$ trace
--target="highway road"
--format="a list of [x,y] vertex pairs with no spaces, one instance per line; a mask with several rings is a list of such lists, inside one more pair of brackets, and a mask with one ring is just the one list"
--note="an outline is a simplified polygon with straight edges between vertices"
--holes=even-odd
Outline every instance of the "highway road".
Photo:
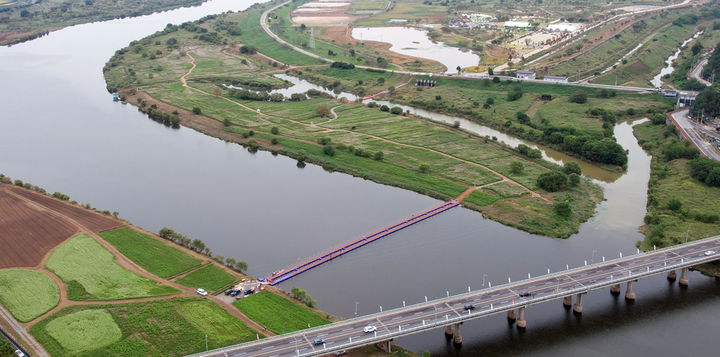
[[[676,246],[609,260],[603,257],[601,262],[525,280],[485,288],[481,290],[415,304],[323,326],[197,354],[192,356],[318,356],[356,347],[367,345],[495,314],[576,294],[580,294],[612,285],[720,259],[720,235]],[[375,326],[378,330],[368,333],[362,331],[365,326]],[[473,309],[465,309],[470,304],[474,305]],[[317,339],[322,339],[321,343],[312,343]],[[520,297],[527,292],[530,296]]]
[[696,79],[707,86],[711,86],[713,84],[712,83],[702,78],[701,73],[705,65],[707,64],[708,60],[709,59],[705,58],[697,64],[691,71],[689,74],[690,77]]
[[[677,127],[682,131],[687,138],[689,138],[702,154],[703,156],[720,161],[720,153],[708,142],[700,135],[698,131],[709,131],[700,125],[689,120],[688,120],[687,116],[689,109],[677,111],[670,114]],[[711,133],[708,135],[716,136],[718,133]]]

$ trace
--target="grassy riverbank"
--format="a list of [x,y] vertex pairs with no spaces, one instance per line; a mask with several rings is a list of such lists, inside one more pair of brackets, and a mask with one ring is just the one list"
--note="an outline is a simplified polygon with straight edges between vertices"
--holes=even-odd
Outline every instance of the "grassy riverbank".
[[[648,186],[648,211],[643,228],[645,239],[638,243],[642,249],[650,249],[654,246],[660,247],[669,246],[720,234],[720,225],[718,225],[718,213],[720,209],[720,201],[714,198],[720,197],[720,188],[706,185],[691,176],[690,160],[686,158],[676,158],[669,161],[666,152],[667,148],[677,141],[673,126],[646,124],[635,126],[635,134],[642,147],[652,155],[651,176]],[[713,264],[702,268],[717,271],[717,265]]]
[[166,0],[144,1],[122,0],[99,0],[70,2],[59,0],[46,0],[44,1],[25,1],[16,3],[11,7],[0,12],[0,45],[7,45],[33,39],[49,32],[73,25],[97,21],[102,21],[119,18],[139,16],[161,11],[202,4],[205,0]]

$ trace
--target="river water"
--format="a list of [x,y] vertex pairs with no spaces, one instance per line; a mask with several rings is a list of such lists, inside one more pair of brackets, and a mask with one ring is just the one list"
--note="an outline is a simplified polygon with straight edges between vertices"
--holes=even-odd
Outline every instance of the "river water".
[[[155,232],[164,225],[205,241],[215,253],[248,261],[252,275],[263,275],[438,204],[433,198],[337,173],[329,173],[312,164],[300,170],[291,159],[262,152],[252,154],[241,148],[184,128],[175,131],[150,120],[133,107],[112,102],[104,87],[101,67],[116,50],[165,26],[228,10],[240,10],[250,5],[250,1],[216,0],[194,8],[71,27],[27,43],[0,48],[0,96],[4,108],[0,121],[0,172],[70,196],[81,203],[90,202],[99,209],[119,210],[121,217]],[[484,219],[477,213],[460,207],[409,228],[282,284],[281,288],[302,287],[318,300],[321,309],[343,317],[352,317],[357,302],[359,314],[375,312],[380,305],[386,309],[429,298],[480,288],[485,280],[495,283],[537,274],[600,259],[634,252],[634,244],[643,237],[637,230],[643,218],[650,161],[632,136],[631,123],[620,123],[614,131],[619,142],[629,150],[628,174],[602,184],[606,198],[593,218],[577,234],[565,240],[536,236]],[[654,354],[659,355],[715,355],[714,338],[720,310],[718,283],[693,272],[689,290],[668,285],[662,276],[640,281],[636,287],[638,301],[633,305],[612,298],[606,291],[590,293],[585,300],[584,315],[579,319],[567,314],[557,302],[532,307],[527,311],[528,331],[522,334],[507,326],[502,315],[463,325],[464,345],[459,349],[447,345],[441,330],[403,338],[397,342],[416,351],[431,350],[433,355],[507,355],[511,354],[562,355]]]
[[667,74],[671,74],[674,70],[673,63],[679,56],[683,49],[687,44],[701,35],[704,31],[699,31],[689,38],[684,41],[679,47],[676,52],[668,57],[665,62],[666,66],[662,68],[660,72],[655,76],[651,80],[651,84],[656,88],[660,88],[663,84],[662,78]]

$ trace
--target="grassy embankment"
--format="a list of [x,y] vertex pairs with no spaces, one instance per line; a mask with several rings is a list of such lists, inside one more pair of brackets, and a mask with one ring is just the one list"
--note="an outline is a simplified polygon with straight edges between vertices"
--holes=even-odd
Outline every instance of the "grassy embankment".
[[[537,187],[536,180],[540,174],[557,168],[552,165],[529,160],[496,143],[444,125],[429,122],[423,119],[393,114],[353,103],[342,103],[322,96],[300,101],[270,102],[236,98],[233,92],[210,82],[257,80],[262,68],[252,63],[247,55],[224,53],[221,49],[232,45],[228,36],[228,45],[211,45],[195,37],[192,32],[180,28],[143,39],[118,52],[105,67],[108,87],[137,86],[143,98],[138,98],[133,91],[125,91],[131,103],[167,113],[175,111],[183,123],[212,135],[243,144],[254,150],[262,148],[381,183],[400,187],[445,200],[454,198],[471,186],[479,186],[502,181],[500,174],[509,179],[471,196],[465,204],[482,212],[488,217],[528,231],[558,237],[568,237],[591,215],[602,194],[597,187],[584,180],[578,187],[555,193],[544,192]],[[378,85],[379,77],[388,75],[353,69],[333,87],[348,86],[364,78],[359,88]],[[177,73],[188,71],[190,58],[183,55],[186,50],[199,63],[208,64],[194,69],[188,79],[189,89],[180,84]],[[568,219],[555,214],[551,203],[556,200],[570,201],[574,212]],[[203,21],[199,26],[211,29],[246,14],[230,14]],[[228,57],[248,63],[231,76],[221,64]],[[333,108],[338,117],[330,113],[318,115],[317,108]],[[383,85],[397,85],[398,76],[391,76]],[[509,166],[514,162],[520,163],[522,170],[513,173]],[[539,192],[546,200],[528,194],[526,189]],[[329,75],[332,69],[311,72]],[[142,53],[159,53],[154,59]],[[171,38],[175,38],[175,46],[166,45]],[[162,76],[151,75],[160,67]]]
[[10,312],[16,319],[22,322],[28,322],[50,310],[58,304],[60,296],[58,287],[52,279],[43,273],[35,271],[20,269],[4,269],[0,271],[0,301]]
[[123,227],[100,233],[100,236],[111,244],[123,254],[144,269],[162,278],[167,278],[188,270],[201,264],[201,260],[195,258],[176,248],[129,227]]
[[238,280],[236,277],[213,264],[209,264],[201,268],[191,272],[183,277],[176,280],[177,283],[194,288],[202,288],[210,292],[220,289]]
[[233,303],[242,313],[274,333],[278,334],[301,330],[310,327],[314,327],[330,323],[330,321],[318,315],[310,310],[299,306],[294,302],[288,299],[268,291],[264,291],[239,300]]
[[71,25],[131,16],[138,16],[186,6],[197,5],[205,0],[167,0],[145,1],[121,0],[101,0],[68,2],[63,0],[47,0],[45,1],[23,1],[23,3],[33,3],[29,5],[19,4],[14,1],[0,1],[0,25],[0,45],[6,45],[36,38],[49,31],[53,31]]
[[86,234],[79,234],[56,249],[49,257],[46,264],[47,268],[55,273],[68,284],[68,299],[73,300],[111,300],[170,295],[179,292],[174,288],[158,284],[157,282],[128,271],[114,261],[114,256],[99,243]]
[[410,1],[395,1],[388,12],[382,12],[372,16],[358,20],[355,24],[358,26],[375,26],[392,25],[390,19],[402,19],[407,20],[407,23],[441,23],[448,13],[448,8],[437,3],[429,5],[423,1],[416,0]]
[[[646,238],[639,244],[642,249],[652,249],[653,245],[660,247],[673,245],[720,234],[720,225],[716,222],[705,223],[697,219],[698,215],[709,216],[716,215],[720,210],[720,201],[714,198],[720,197],[720,188],[709,186],[690,176],[689,160],[681,158],[667,161],[663,150],[677,140],[672,126],[646,124],[635,126],[635,134],[642,147],[652,155],[651,176],[648,187],[648,211],[646,219],[646,224],[643,228]],[[717,264],[703,266],[702,270],[711,271],[715,274],[719,273]],[[672,201],[677,202],[671,206]]]
[[207,335],[209,349],[217,348],[232,344],[254,340],[256,332],[245,325],[215,303],[211,301],[196,298],[184,298],[127,304],[74,306],[64,309],[32,326],[30,331],[52,356],[84,354],[83,355],[121,356],[180,356],[205,350],[205,336]]

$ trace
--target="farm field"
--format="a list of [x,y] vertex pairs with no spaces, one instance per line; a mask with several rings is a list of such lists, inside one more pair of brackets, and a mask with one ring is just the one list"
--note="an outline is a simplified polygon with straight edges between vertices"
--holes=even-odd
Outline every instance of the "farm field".
[[116,229],[100,233],[100,236],[111,244],[124,255],[137,264],[146,270],[160,277],[165,278],[178,274],[201,264],[201,260],[193,257],[177,248],[129,227],[121,227]]
[[179,292],[175,289],[168,286],[160,285],[156,282],[131,272],[127,270],[114,261],[114,256],[99,243],[86,234],[79,234],[55,250],[48,259],[46,264],[48,269],[54,272],[68,284],[68,299],[73,300],[111,300],[170,295]]
[[95,232],[98,232],[118,227],[125,224],[120,221],[103,215],[53,198],[45,195],[17,187],[8,187],[14,192],[38,204],[46,207],[76,221],[80,224]]
[[3,228],[0,232],[0,268],[21,267],[33,267],[39,265],[45,254],[78,231],[77,228],[68,221],[48,214],[35,207],[32,207],[25,202],[9,193],[9,186],[0,183],[0,224]]
[[[264,327],[277,334],[294,331],[326,324],[330,321],[305,308],[290,300],[270,291],[263,291],[244,298],[233,303],[241,312]],[[282,313],[275,313],[278,311],[282,311]]]
[[0,272],[0,301],[13,315],[18,320],[22,322],[27,322],[32,320],[55,307],[58,303],[60,298],[59,289],[53,280],[42,272],[19,269],[2,269]]
[[[138,303],[106,305],[75,306],[66,308],[32,326],[29,330],[51,355],[58,356],[79,354],[105,356],[180,356],[205,350],[205,335],[207,335],[209,348],[213,349],[232,344],[254,340],[256,333],[212,301],[196,298],[181,298]],[[71,327],[62,329],[62,325]]]
[[237,280],[235,276],[218,267],[213,262],[199,269],[195,270],[184,276],[176,280],[176,282],[185,286],[193,288],[202,288],[209,292],[214,291],[230,284]]

